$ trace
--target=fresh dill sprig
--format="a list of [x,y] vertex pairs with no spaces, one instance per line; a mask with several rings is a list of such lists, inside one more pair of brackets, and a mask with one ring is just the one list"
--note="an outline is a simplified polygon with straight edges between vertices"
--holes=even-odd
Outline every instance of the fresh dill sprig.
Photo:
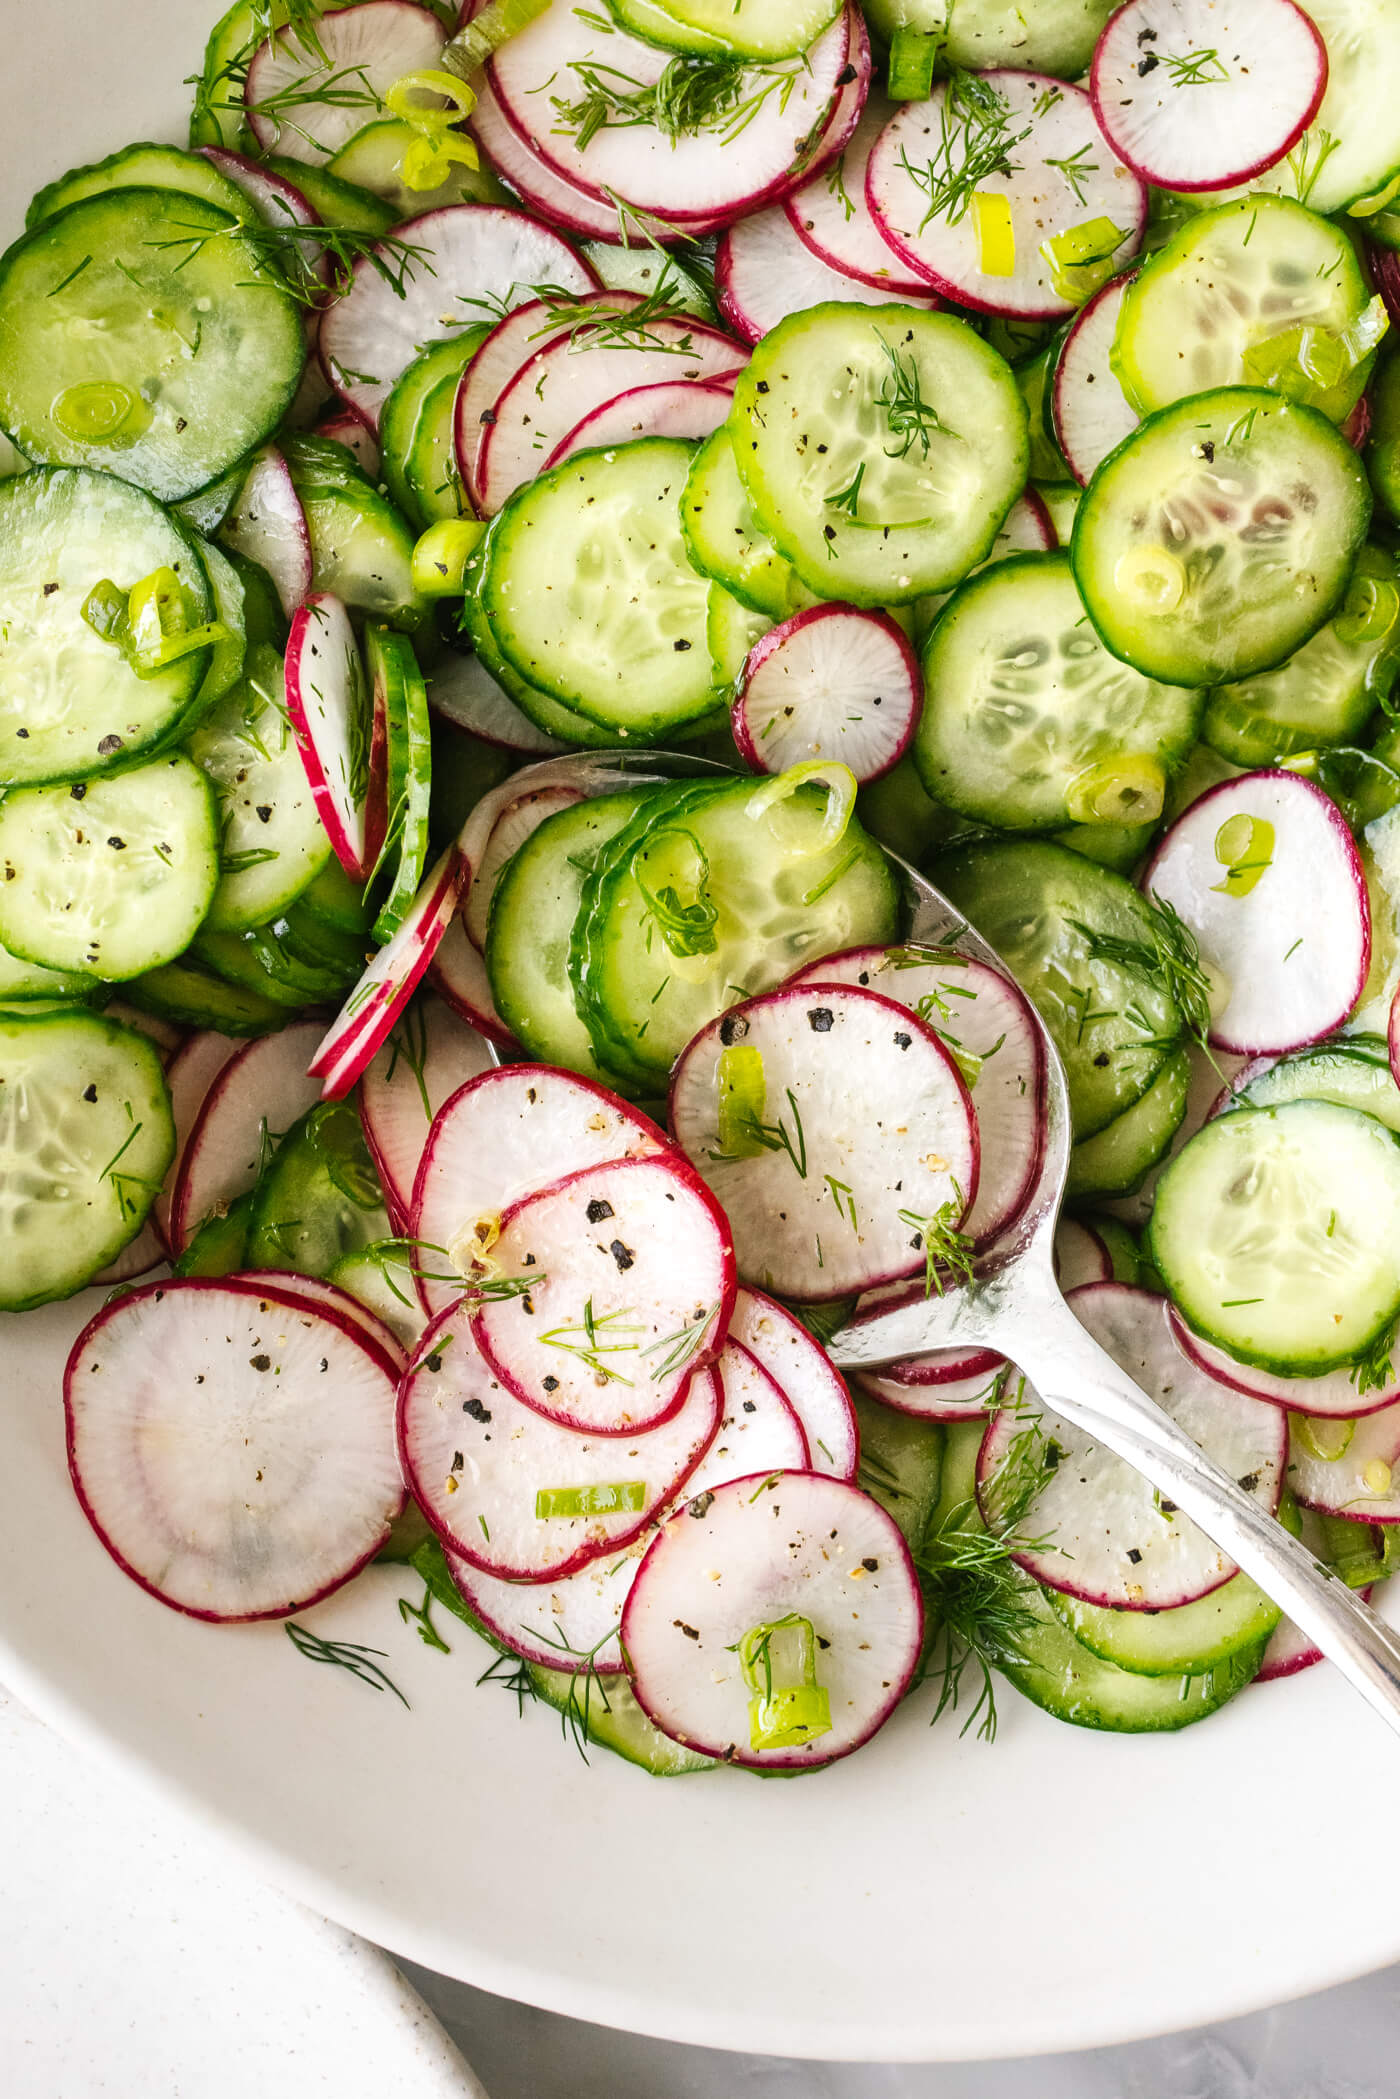
[[1293,178],[1298,202],[1306,205],[1327,161],[1341,144],[1341,140],[1324,127],[1305,133],[1298,145],[1288,154],[1286,163]]
[[1397,1328],[1393,1325],[1373,1341],[1366,1354],[1351,1366],[1350,1379],[1360,1398],[1374,1390],[1382,1390],[1395,1382],[1395,1372],[1392,1355],[1397,1339]]
[[[586,1748],[591,1737],[590,1722],[595,1696],[605,1713],[612,1710],[606,1679],[610,1673],[599,1670],[596,1657],[617,1634],[619,1625],[613,1624],[589,1650],[576,1650],[563,1634],[542,1633],[541,1638],[558,1649],[564,1661],[574,1664],[565,1701],[560,1711],[561,1729],[567,1740],[571,1739],[585,1763],[589,1761]],[[496,1656],[477,1680],[478,1685],[496,1683],[516,1697],[518,1712],[523,1715],[527,1699],[553,1707],[553,1701],[545,1698],[536,1685],[531,1665],[509,1653]]]
[[824,498],[826,506],[842,511],[852,519],[857,517],[860,491],[867,463],[861,460],[851,481],[845,489]]
[[624,1309],[596,1316],[591,1295],[585,1303],[580,1324],[562,1326],[541,1334],[541,1340],[579,1359],[605,1383],[618,1382],[630,1387],[634,1381],[612,1367],[604,1358],[627,1353],[640,1353],[640,1343],[616,1337],[644,1332],[644,1325],[629,1321],[630,1315]]
[[1211,982],[1202,964],[1196,940],[1170,902],[1153,892],[1147,903],[1149,941],[1137,941],[1106,934],[1074,919],[1067,922],[1085,940],[1090,960],[1100,960],[1148,979],[1175,1005],[1182,1018],[1183,1030],[1205,1049],[1211,1020]]
[[411,1073],[417,1088],[425,1119],[431,1125],[434,1113],[427,1087],[425,1075],[429,1044],[427,1010],[426,1006],[411,1006],[391,1034],[389,1040],[390,1059],[384,1082],[391,1086],[401,1059]]
[[[571,348],[645,348],[674,355],[693,356],[695,347],[690,325],[697,318],[679,303],[680,275],[670,256],[665,257],[656,284],[635,303],[617,306],[606,291],[584,298],[563,287],[546,284],[530,287],[545,309],[528,340],[556,337],[567,328]],[[676,340],[656,329],[659,321],[682,323],[686,331]]]
[[[427,249],[392,235],[378,236],[357,228],[316,223],[304,225],[289,221],[278,224],[242,221],[213,231],[192,228],[186,233],[146,244],[158,250],[187,249],[176,269],[184,268],[209,242],[233,237],[252,250],[260,268],[282,291],[304,306],[321,305],[328,291],[342,297],[353,285],[355,265],[364,259],[401,299],[405,298],[417,264],[426,260]],[[316,266],[323,263],[329,266],[329,287]]]
[[932,153],[922,168],[911,163],[901,147],[900,165],[929,201],[919,228],[920,232],[937,216],[953,227],[967,215],[973,195],[985,177],[994,173],[1008,176],[1018,171],[1008,157],[1030,134],[1030,125],[1012,134],[1009,102],[1003,93],[977,74],[957,69],[950,76],[939,110],[939,137]]
[[432,1587],[425,1582],[422,1603],[415,1606],[406,1598],[398,1598],[398,1608],[402,1622],[415,1624],[423,1644],[439,1652],[450,1655],[451,1649],[432,1621],[432,1607],[435,1599]]
[[919,444],[923,460],[927,460],[933,433],[954,436],[922,394],[921,376],[917,362],[912,354],[906,357],[897,351],[876,331],[887,365],[876,405],[883,413],[895,447],[884,447],[886,457],[903,460]]
[[923,1251],[925,1263],[925,1295],[943,1295],[945,1273],[962,1283],[971,1282],[974,1271],[973,1241],[956,1228],[955,1220],[961,1216],[964,1206],[959,1189],[955,1200],[950,1200],[931,1216],[922,1216],[913,1210],[902,1209],[897,1213],[899,1221],[909,1226],[914,1235],[913,1245]]
[[241,124],[244,115],[246,79],[254,55],[284,27],[297,47],[320,66],[329,66],[329,59],[320,38],[319,26],[323,16],[319,0],[285,0],[278,20],[271,0],[252,0],[248,10],[250,35],[213,73],[188,76],[184,83],[195,88],[193,117],[196,128],[209,121],[218,124],[222,115],[234,115]]
[[283,130],[289,130],[318,151],[327,150],[315,136],[289,114],[294,110],[319,108],[365,110],[364,122],[371,122],[371,113],[381,113],[386,105],[372,84],[364,63],[327,70],[324,63],[250,104],[249,109],[271,124],[279,140]]
[[1231,77],[1229,70],[1215,49],[1204,49],[1177,55],[1165,53],[1158,54],[1159,64],[1171,71],[1172,85],[1183,86],[1228,82]]
[[583,92],[571,98],[555,94],[550,100],[558,118],[553,131],[574,137],[581,153],[603,129],[650,126],[672,141],[713,131],[726,145],[738,137],[776,93],[780,111],[785,111],[800,77],[809,69],[806,59],[780,66],[755,68],[730,58],[676,56],[669,61],[656,82],[646,83],[603,61],[576,61],[569,67]]
[[854,217],[855,205],[846,188],[844,169],[844,157],[838,157],[826,172],[825,183],[828,194],[840,202],[847,224]]
[[1077,204],[1084,205],[1086,201],[1084,182],[1091,176],[1099,173],[1099,163],[1088,157],[1094,149],[1086,143],[1072,154],[1061,159],[1046,156],[1045,165],[1058,170],[1072,191]]
[[287,1621],[284,1630],[299,1654],[314,1662],[341,1668],[378,1691],[389,1690],[407,1708],[409,1702],[399,1688],[379,1666],[375,1657],[384,1658],[385,1651],[349,1643],[327,1640],[294,1621]]
[[702,1346],[705,1335],[720,1308],[715,1304],[703,1310],[693,1322],[651,1344],[640,1352],[643,1360],[663,1349],[667,1351],[661,1362],[650,1370],[651,1381],[659,1382],[691,1361]]
[[774,1124],[744,1121],[744,1132],[766,1150],[786,1152],[799,1178],[805,1181],[808,1169],[807,1147],[804,1127],[799,1107],[792,1089],[787,1088],[786,1096],[793,1119],[794,1128],[790,1133],[782,1117]]

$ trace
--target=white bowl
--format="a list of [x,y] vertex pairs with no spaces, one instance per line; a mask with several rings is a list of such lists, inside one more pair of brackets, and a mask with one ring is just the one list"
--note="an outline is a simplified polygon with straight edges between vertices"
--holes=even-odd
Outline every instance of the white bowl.
[[[914,1698],[867,1750],[817,1776],[770,1784],[733,1772],[657,1783],[599,1750],[586,1767],[550,1715],[474,1682],[489,1656],[440,1611],[452,1655],[429,1651],[395,1608],[421,1586],[401,1571],[378,1568],[307,1618],[322,1633],[379,1647],[412,1708],[297,1655],[278,1625],[215,1629],[167,1611],[118,1572],[81,1516],[66,1476],[59,1374],[71,1338],[99,1298],[78,1303],[0,1322],[5,1426],[0,1452],[0,1673],[41,1715],[195,1810],[278,1883],[374,1940],[474,1984],[565,2013],[691,2043],[819,2058],[956,2059],[1085,2047],[1221,2018],[1351,1976],[1400,1957],[1400,1919],[1384,1855],[1397,1743],[1326,1670],[1247,1692],[1217,1716],[1177,1737],[1120,1739],[1057,1725],[1001,1686],[1002,1732],[992,1747],[958,1737],[955,1719],[928,1731],[929,1694]],[[0,0],[7,106],[0,226],[16,234],[31,189],[139,137],[179,139],[207,22],[190,0]]]

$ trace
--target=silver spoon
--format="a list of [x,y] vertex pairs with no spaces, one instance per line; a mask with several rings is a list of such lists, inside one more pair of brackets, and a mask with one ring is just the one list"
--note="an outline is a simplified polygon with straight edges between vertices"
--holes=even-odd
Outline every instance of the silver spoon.
[[[1046,1068],[1046,1124],[1042,1168],[1030,1203],[1009,1233],[979,1263],[973,1280],[922,1300],[907,1302],[835,1334],[828,1351],[842,1368],[871,1370],[903,1357],[951,1347],[987,1347],[1005,1356],[1023,1372],[1043,1403],[1134,1467],[1262,1587],[1394,1729],[1400,1733],[1400,1636],[1215,1463],[1082,1327],[1060,1292],[1053,1269],[1052,1244],[1068,1171],[1071,1136],[1067,1083],[1057,1048],[1036,1014]],[[568,784],[591,796],[615,791],[622,781],[660,780],[726,770],[689,754],[605,752],[555,758],[516,774],[495,794],[503,800],[535,785]],[[951,947],[1011,976],[999,957],[938,890],[898,855],[888,852],[907,889],[910,945]]]

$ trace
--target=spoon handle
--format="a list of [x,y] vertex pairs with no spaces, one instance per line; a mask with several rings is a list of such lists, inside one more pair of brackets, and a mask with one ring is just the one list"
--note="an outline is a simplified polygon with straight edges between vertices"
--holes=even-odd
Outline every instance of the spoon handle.
[[1330,1570],[1243,1490],[1128,1376],[1084,1329],[1056,1290],[1046,1287],[1000,1307],[986,1334],[1022,1370],[1046,1406],[1083,1429],[1134,1467],[1171,1500],[1264,1589],[1398,1733],[1400,1729],[1400,1637]]

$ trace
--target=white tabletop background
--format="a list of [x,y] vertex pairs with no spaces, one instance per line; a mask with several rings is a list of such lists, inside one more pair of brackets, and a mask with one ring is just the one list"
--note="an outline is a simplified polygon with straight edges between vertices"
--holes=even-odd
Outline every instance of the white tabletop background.
[[[0,2094],[5,2099],[394,2099],[1394,2099],[1400,2055],[1400,1968],[1301,2002],[1202,2032],[1082,2055],[967,2067],[824,2064],[734,2055],[625,2035],[516,2005],[405,1964],[401,1975],[383,1954],[253,1879],[221,1850],[60,1740],[0,1689]],[[1335,1805],[1299,1783],[1299,1841],[1323,1840]],[[1032,1958],[1038,1919],[1018,1919],[1009,1894],[1003,1959],[1012,1990],[1019,1942]],[[1388,1871],[1387,1815],[1377,1814],[1375,1869]],[[619,1959],[625,1959],[627,1931],[646,1922],[619,1914]],[[724,1990],[723,1947],[717,1947],[710,1989]],[[1186,1862],[1156,1862],[1159,1870],[1190,1870]]]

